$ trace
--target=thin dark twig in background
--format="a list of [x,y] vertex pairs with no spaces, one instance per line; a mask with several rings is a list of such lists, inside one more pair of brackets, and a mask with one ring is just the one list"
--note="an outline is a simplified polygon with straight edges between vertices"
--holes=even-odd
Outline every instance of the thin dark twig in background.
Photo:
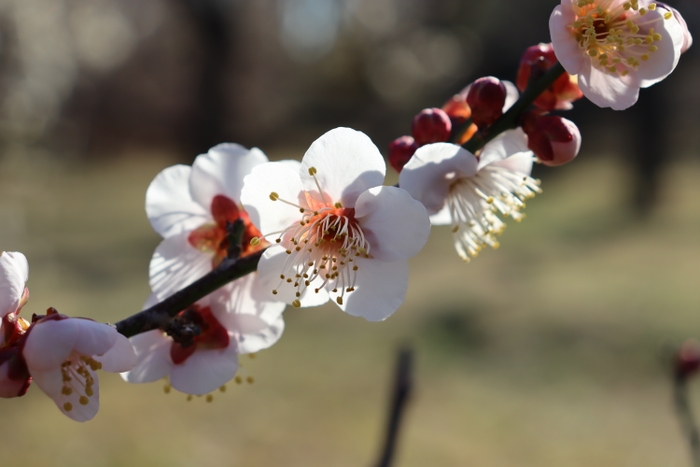
[[694,415],[690,406],[688,390],[688,378],[682,374],[676,374],[673,379],[674,405],[682,427],[688,441],[693,464],[694,467],[700,467],[700,437]]
[[413,389],[413,353],[412,349],[407,347],[401,349],[398,356],[394,384],[393,389],[393,393],[383,450],[379,462],[375,465],[378,467],[389,467],[393,460],[397,442],[398,434],[404,412]]

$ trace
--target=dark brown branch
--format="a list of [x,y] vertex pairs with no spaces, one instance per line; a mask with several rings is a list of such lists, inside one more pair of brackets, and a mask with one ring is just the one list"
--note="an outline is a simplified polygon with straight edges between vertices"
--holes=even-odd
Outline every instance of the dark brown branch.
[[398,434],[402,418],[413,389],[413,351],[409,348],[402,348],[399,353],[397,361],[392,398],[384,445],[377,467],[389,467],[393,460],[397,442]]
[[262,251],[237,259],[224,259],[220,265],[208,274],[159,303],[147,309],[116,323],[115,326],[118,332],[128,337],[151,330],[165,327],[170,319],[202,298],[230,282],[256,270]]
[[697,424],[690,405],[688,389],[688,385],[689,379],[684,375],[680,373],[676,373],[673,378],[673,398],[676,411],[684,433],[688,441],[693,467],[700,467],[700,434],[698,431]]

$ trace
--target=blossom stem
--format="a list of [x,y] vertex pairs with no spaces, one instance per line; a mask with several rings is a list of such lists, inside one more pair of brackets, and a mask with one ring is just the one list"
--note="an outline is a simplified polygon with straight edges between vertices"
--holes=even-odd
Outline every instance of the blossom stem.
[[524,111],[546,90],[565,72],[563,67],[558,61],[542,75],[539,79],[531,82],[516,102],[494,123],[489,127],[487,132],[479,136],[477,134],[462,146],[474,154],[482,148],[490,141],[500,134],[507,130],[517,128],[520,118]]
[[160,328],[164,328],[170,320],[180,312],[186,309],[197,301],[221,287],[232,281],[255,271],[264,250],[240,258],[224,259],[218,267],[206,275],[157,304],[116,323],[115,326],[118,332],[127,337],[131,337],[137,334]]
[[680,422],[689,444],[690,452],[692,459],[692,465],[695,467],[700,467],[700,434],[689,402],[688,383],[688,378],[684,375],[676,373],[673,377],[673,387],[674,405]]

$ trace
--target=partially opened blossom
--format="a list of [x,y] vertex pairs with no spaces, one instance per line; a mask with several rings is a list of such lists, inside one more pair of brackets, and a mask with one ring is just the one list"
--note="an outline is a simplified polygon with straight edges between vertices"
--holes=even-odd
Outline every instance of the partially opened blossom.
[[337,128],[326,133],[314,142],[304,156],[299,171],[284,163],[269,163],[255,167],[245,181],[241,199],[253,223],[273,245],[264,252],[258,266],[258,274],[267,291],[284,301],[298,307],[322,304],[331,298],[347,313],[374,321],[385,319],[395,311],[404,300],[408,278],[408,259],[420,250],[428,238],[430,226],[425,208],[401,188],[381,186],[386,168],[383,158],[374,144],[365,134],[346,128]]
[[[285,307],[285,303],[269,301],[257,280],[251,280],[253,276],[247,276],[239,287],[226,286],[212,293],[178,315],[175,319],[182,324],[189,323],[197,325],[201,332],[185,345],[176,342],[162,331],[155,330],[134,336],[130,339],[137,353],[138,362],[132,370],[122,375],[126,381],[134,383],[152,382],[167,377],[174,389],[188,394],[201,395],[216,390],[233,378],[238,370],[238,355],[253,353],[271,346],[280,338],[284,328],[282,313]],[[154,294],[145,305],[148,306],[157,300]]]
[[242,257],[262,248],[250,246],[249,239],[259,234],[250,222],[247,215],[240,205],[240,194],[244,177],[254,167],[269,160],[258,148],[248,149],[236,144],[219,144],[196,158],[192,166],[178,165],[167,168],[158,174],[149,187],[146,194],[146,212],[153,227],[164,239],[155,251],[150,266],[150,279],[152,287],[161,300],[208,273],[228,255],[227,224],[239,219],[245,223]]
[[561,4],[555,7],[549,22],[551,38],[556,56],[566,71],[572,75],[578,75],[578,85],[585,96],[598,106],[621,110],[629,107],[636,102],[640,88],[648,87],[662,80],[674,70],[680,57],[686,37],[683,28],[672,11],[666,7],[646,0],[561,0]]
[[130,370],[136,362],[135,352],[128,340],[109,325],[82,318],[69,318],[50,309],[50,313],[32,324],[27,331],[22,353],[28,371],[36,385],[52,398],[60,410],[71,419],[82,422],[92,419],[99,409],[99,383],[96,371],[122,372]]
[[22,253],[2,251],[0,254],[0,318],[10,313],[14,313],[18,312],[26,301],[28,296],[25,286],[28,279],[28,264],[26,258]]
[[506,226],[499,216],[509,216],[518,221],[525,216],[519,212],[525,205],[525,200],[540,192],[539,182],[529,177],[534,158],[527,146],[527,138],[521,129],[504,132],[486,145],[477,156],[457,145],[446,143],[436,143],[419,148],[400,174],[399,185],[425,205],[433,225],[451,225],[456,249],[459,255],[467,261],[476,256],[484,245],[498,247],[497,237]]

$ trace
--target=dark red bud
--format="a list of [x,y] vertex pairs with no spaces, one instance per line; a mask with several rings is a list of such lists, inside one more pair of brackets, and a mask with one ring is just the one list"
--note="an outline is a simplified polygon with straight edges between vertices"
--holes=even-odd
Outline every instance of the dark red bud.
[[502,114],[507,94],[506,86],[497,78],[493,77],[483,77],[475,81],[469,89],[466,100],[472,111],[472,120],[477,126],[482,127],[493,124]]
[[576,157],[580,148],[581,140],[580,132],[574,123],[559,116],[553,115],[536,116],[530,115],[525,121],[523,128],[528,137],[528,147],[545,166],[558,166],[569,162]]
[[[540,44],[529,47],[522,56],[517,74],[516,85],[521,92],[525,90],[530,82],[538,79],[557,62],[552,44]],[[567,110],[572,108],[572,102],[583,97],[582,93],[578,87],[576,78],[565,72],[546,90],[533,102],[535,106],[548,111],[555,110]]]
[[682,344],[675,355],[675,363],[674,361],[676,375],[683,378],[686,378],[698,372],[700,368],[700,345],[696,340],[689,339]]
[[405,164],[409,161],[419,146],[411,136],[402,136],[391,142],[389,146],[389,154],[388,158],[390,164],[396,171],[400,173]]
[[415,116],[412,122],[411,132],[416,142],[420,146],[431,143],[448,141],[452,130],[452,125],[449,116],[442,109],[436,108],[425,109]]

